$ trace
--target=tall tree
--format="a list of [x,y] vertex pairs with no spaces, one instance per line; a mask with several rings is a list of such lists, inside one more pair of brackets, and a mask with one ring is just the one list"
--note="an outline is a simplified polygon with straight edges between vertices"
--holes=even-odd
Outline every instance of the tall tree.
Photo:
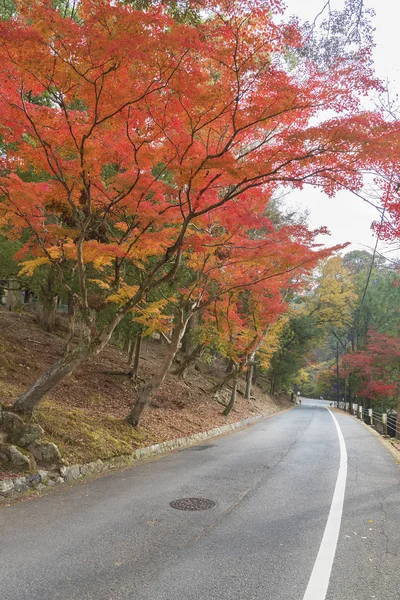
[[[29,413],[50,389],[85,360],[105,348],[117,324],[153,290],[174,278],[179,270],[183,246],[198,226],[220,206],[246,204],[253,194],[270,197],[279,184],[295,186],[318,185],[331,195],[343,187],[360,188],[363,170],[382,158],[381,141],[386,135],[379,114],[360,111],[359,96],[378,86],[370,72],[366,55],[356,63],[339,62],[322,71],[310,60],[302,61],[296,73],[287,69],[286,56],[303,45],[299,29],[276,18],[282,8],[280,2],[247,3],[229,0],[205,2],[202,23],[178,22],[162,4],[142,10],[106,0],[81,0],[78,17],[54,7],[50,0],[18,0],[12,23],[0,21],[1,134],[7,149],[1,156],[0,196],[1,204],[0,223],[31,234],[25,248],[32,267],[52,263],[80,309],[83,332],[82,341],[45,372],[15,403],[15,410]],[[88,291],[95,270],[110,295],[125,298],[99,327]],[[69,261],[79,277],[79,292],[69,288],[62,269]],[[19,173],[34,170],[40,180],[24,180]],[[342,115],[326,120],[317,117],[323,111]]]
[[[376,336],[389,336],[388,348],[390,339],[398,337],[400,329],[400,289],[398,283],[398,275],[390,263],[378,255],[363,251],[352,251],[343,256],[343,265],[329,261],[334,268],[331,275],[345,285],[343,296],[339,295],[341,305],[345,307],[344,319],[337,321],[334,327],[329,327],[332,336],[320,340],[314,353],[317,362],[313,366],[314,371],[320,374],[319,379],[320,393],[327,394],[332,386],[330,368],[334,366],[337,391],[351,401],[359,389],[359,383],[354,370],[347,369],[347,376],[341,365],[361,353],[365,365],[373,362],[372,333]],[[377,394],[369,397],[368,402],[379,404],[379,398]],[[347,273],[343,277],[343,267]],[[337,267],[337,275],[334,274]]]
[[347,370],[356,379],[356,390],[361,398],[369,403],[374,402],[375,406],[385,409],[389,408],[397,408],[397,416],[396,429],[400,439],[400,336],[384,335],[372,329],[369,331],[367,344],[364,350],[353,353],[345,358],[345,366]]
[[[255,210],[260,201],[256,195],[248,204],[237,207],[235,215],[225,207],[216,210],[212,227],[204,220],[203,227],[199,226],[183,247],[182,260],[190,270],[191,274],[184,283],[178,286],[172,298],[156,303],[157,309],[169,304],[173,306],[174,321],[162,368],[147,382],[139,390],[131,412],[126,419],[133,425],[137,426],[143,412],[163,382],[178,349],[188,324],[195,314],[203,312],[205,337],[209,340],[213,337],[215,347],[232,361],[235,367],[233,372],[236,380],[251,356],[262,344],[270,325],[274,323],[285,308],[282,296],[283,291],[299,287],[303,275],[310,272],[318,261],[331,253],[332,249],[317,249],[314,240],[319,231],[310,232],[304,226],[290,226],[274,231],[269,221]],[[159,311],[160,331],[166,322],[166,315]],[[231,408],[236,399],[233,394]]]
[[301,369],[306,366],[311,350],[326,343],[330,336],[335,338],[335,342],[342,344],[349,327],[352,323],[354,307],[357,300],[357,296],[354,284],[350,276],[350,271],[343,263],[342,256],[335,256],[326,261],[323,261],[310,279],[307,292],[300,296],[295,297],[290,309],[290,318],[283,329],[281,335],[281,346],[273,357],[270,372],[272,392],[287,390],[296,382]]

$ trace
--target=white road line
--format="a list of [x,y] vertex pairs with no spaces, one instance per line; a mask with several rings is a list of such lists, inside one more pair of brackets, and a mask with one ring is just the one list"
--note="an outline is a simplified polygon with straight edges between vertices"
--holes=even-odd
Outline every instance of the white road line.
[[339,440],[340,452],[340,463],[334,492],[331,506],[321,544],[303,600],[325,600],[337,546],[342,516],[347,476],[347,451],[343,435],[338,422],[333,413],[326,407],[333,419],[335,424]]

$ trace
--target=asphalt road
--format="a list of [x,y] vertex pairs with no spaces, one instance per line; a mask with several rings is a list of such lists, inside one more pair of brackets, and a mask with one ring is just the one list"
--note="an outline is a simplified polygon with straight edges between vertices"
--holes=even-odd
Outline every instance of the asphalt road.
[[[316,403],[304,404],[246,429],[135,467],[119,473],[67,487],[43,497],[0,509],[0,600],[306,600],[400,600],[400,468],[388,450],[361,423],[343,413],[335,412],[348,455],[348,466],[342,519],[338,485],[339,466],[343,477],[343,447],[339,445],[339,433],[329,409]],[[317,586],[317,592],[309,591],[311,574],[321,579],[322,568],[313,569],[318,555],[329,553],[333,543],[336,550],[327,593]],[[189,497],[208,498],[216,503],[212,509],[197,512],[176,510],[169,506],[170,501]],[[339,514],[340,529],[336,548],[334,526]]]

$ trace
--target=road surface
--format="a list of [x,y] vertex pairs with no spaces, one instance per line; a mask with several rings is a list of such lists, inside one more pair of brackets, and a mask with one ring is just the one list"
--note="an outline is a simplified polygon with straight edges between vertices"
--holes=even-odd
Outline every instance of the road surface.
[[[400,600],[400,468],[390,453],[365,426],[346,414],[331,410],[317,402],[307,403],[243,430],[109,476],[67,487],[43,497],[0,509],[0,600],[326,600]],[[171,508],[170,501],[193,497],[209,499],[216,503],[212,509],[199,511],[184,511]]]

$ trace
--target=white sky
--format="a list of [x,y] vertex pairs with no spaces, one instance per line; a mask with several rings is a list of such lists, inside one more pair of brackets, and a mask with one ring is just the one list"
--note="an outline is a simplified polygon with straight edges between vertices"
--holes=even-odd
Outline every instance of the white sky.
[[[375,239],[371,230],[371,222],[379,218],[378,212],[372,207],[348,192],[341,192],[333,198],[328,198],[317,189],[307,188],[301,191],[294,191],[288,196],[286,204],[292,208],[309,209],[309,223],[311,228],[316,228],[325,224],[331,232],[331,238],[323,237],[320,241],[328,245],[346,242],[352,242],[351,249],[367,249],[375,246]],[[376,14],[374,21],[376,46],[374,50],[374,60],[377,76],[382,79],[389,79],[391,90],[400,92],[400,66],[399,41],[400,4],[395,0],[365,0],[365,4],[375,10]],[[296,14],[303,20],[313,20],[324,5],[326,0],[286,0],[288,15]],[[342,7],[342,0],[331,0],[331,5],[333,9]],[[385,252],[385,244],[379,243],[380,252]],[[389,256],[394,257],[392,252]]]

